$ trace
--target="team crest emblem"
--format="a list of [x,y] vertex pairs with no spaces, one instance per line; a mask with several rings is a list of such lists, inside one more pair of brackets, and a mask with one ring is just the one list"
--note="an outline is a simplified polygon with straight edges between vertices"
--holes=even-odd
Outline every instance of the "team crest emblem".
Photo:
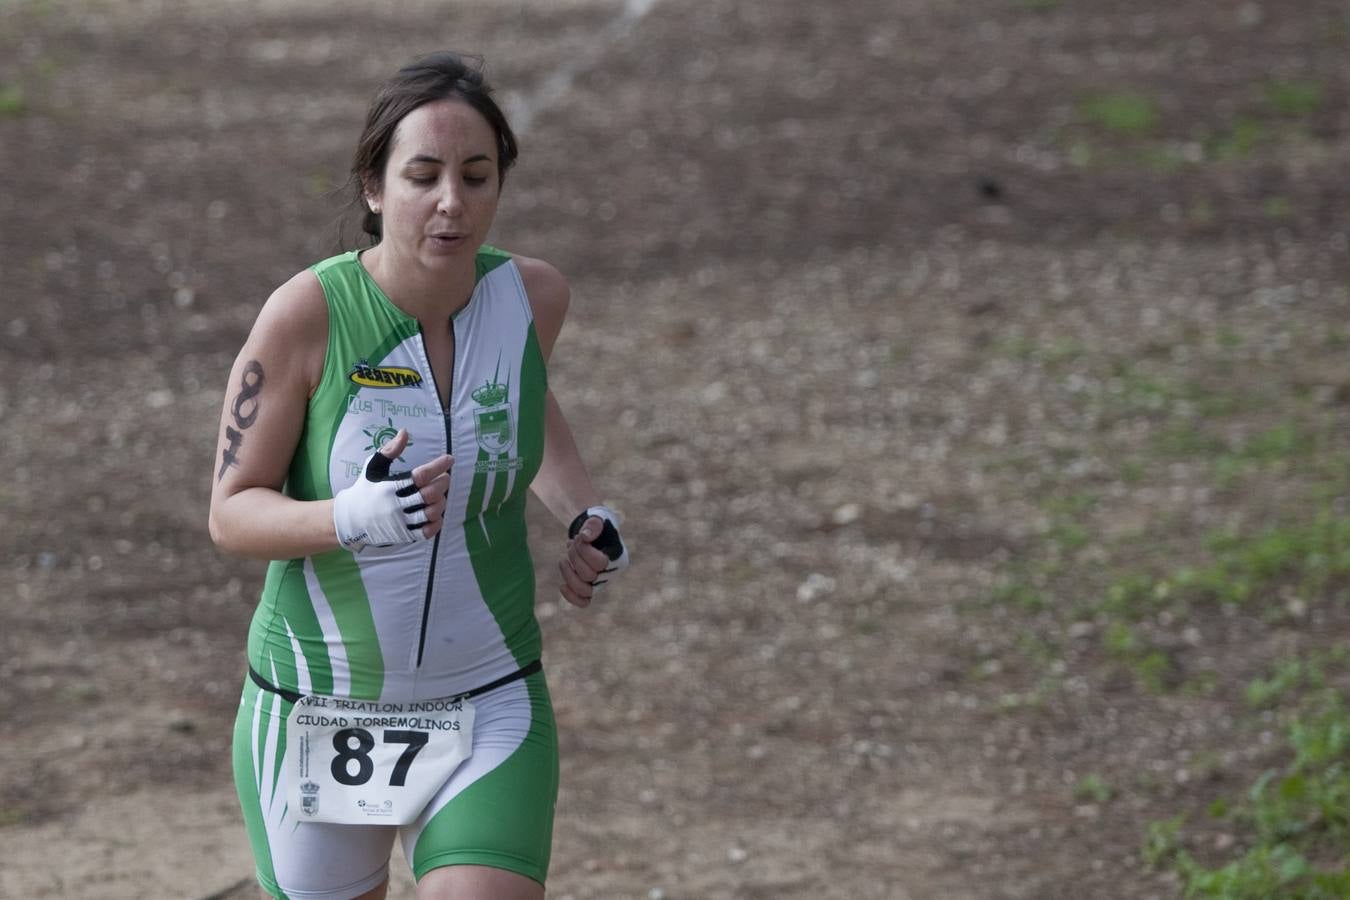
[[508,399],[509,387],[492,381],[472,391],[471,396],[481,406],[474,410],[475,433],[479,447],[488,454],[495,456],[507,453],[514,444],[515,433],[512,421],[512,406]]

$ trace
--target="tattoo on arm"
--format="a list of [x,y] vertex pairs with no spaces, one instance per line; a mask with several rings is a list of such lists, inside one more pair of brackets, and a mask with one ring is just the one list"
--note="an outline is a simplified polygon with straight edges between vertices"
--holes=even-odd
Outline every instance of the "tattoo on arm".
[[227,426],[225,432],[227,445],[222,454],[222,461],[218,472],[217,481],[221,480],[229,467],[237,465],[238,453],[242,445],[243,432],[254,424],[258,415],[260,403],[258,396],[262,389],[265,379],[263,368],[256,360],[251,360],[245,365],[241,380],[241,388],[232,401],[231,410],[234,426]]

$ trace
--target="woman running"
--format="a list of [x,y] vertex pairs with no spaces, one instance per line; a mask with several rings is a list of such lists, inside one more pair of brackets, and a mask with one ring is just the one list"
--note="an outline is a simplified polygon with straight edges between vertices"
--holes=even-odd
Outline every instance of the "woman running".
[[561,595],[579,607],[628,560],[614,513],[602,504],[547,381],[546,366],[569,304],[568,283],[550,264],[485,246],[506,174],[517,157],[516,139],[478,69],[448,51],[421,58],[395,74],[376,95],[356,149],[351,178],[372,246],[326,259],[297,274],[270,295],[233,366],[221,419],[210,513],[211,538],[227,552],[272,560],[248,637],[248,671],[234,734],[235,778],[262,888],[272,897],[333,898],[384,897],[392,842],[400,837],[418,883],[418,898],[543,898],[558,776],[557,738],[544,674],[524,513],[528,487],[569,529],[559,568]]

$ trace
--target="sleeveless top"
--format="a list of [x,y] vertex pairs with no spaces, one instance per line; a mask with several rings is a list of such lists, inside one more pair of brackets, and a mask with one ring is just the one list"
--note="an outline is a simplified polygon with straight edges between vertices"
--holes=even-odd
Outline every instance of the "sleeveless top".
[[284,492],[300,500],[328,499],[362,474],[364,461],[400,428],[407,428],[411,441],[392,469],[405,472],[446,452],[454,457],[444,524],[435,539],[387,548],[368,547],[356,554],[342,548],[309,557],[271,562],[248,636],[249,665],[275,685],[301,693],[395,702],[445,697],[487,684],[539,658],[542,640],[534,611],[535,582],[524,514],[527,490],[542,461],[547,380],[528,299],[516,264],[502,251],[484,246],[477,255],[476,284],[468,303],[451,318],[455,351],[449,407],[443,410],[418,321],[393,306],[352,251],[314,264],[329,310],[329,336],[322,378],[310,402]]

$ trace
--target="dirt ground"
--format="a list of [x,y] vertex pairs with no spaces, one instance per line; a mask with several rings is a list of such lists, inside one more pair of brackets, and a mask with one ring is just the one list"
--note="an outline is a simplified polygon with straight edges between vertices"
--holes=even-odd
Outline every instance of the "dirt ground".
[[[555,263],[573,282],[573,308],[550,377],[602,488],[625,513],[637,566],[588,612],[565,607],[548,588],[560,528],[531,510],[546,658],[562,733],[563,775],[549,893],[558,898],[1137,898],[1177,896],[1175,877],[1143,863],[1145,826],[1238,793],[1282,758],[1277,734],[1242,705],[1243,686],[1277,659],[1350,639],[1345,584],[1272,601],[1289,615],[1213,609],[1150,624],[1180,682],[1202,673],[1205,690],[1151,690],[1107,651],[1102,621],[1000,600],[1011,576],[1057,558],[1056,598],[1103,591],[1108,572],[1168,570],[1204,553],[1203,534],[1220,526],[1242,532],[1347,505],[1350,438],[1350,15],[1342,1],[1006,0],[416,2],[8,0],[0,5],[0,392],[0,512],[0,895],[7,897],[251,897],[251,863],[233,794],[228,751],[247,627],[263,568],[216,552],[204,529],[217,419],[230,363],[265,296],[298,269],[337,250],[341,184],[367,99],[380,79],[416,53],[446,46],[480,53],[522,131],[522,159],[508,181],[493,242]],[[1282,426],[1309,437],[1305,451],[1218,481],[1206,453]],[[1116,790],[1083,796],[1088,775]],[[398,860],[394,895],[412,896]],[[1063,540],[1066,511],[1084,541]],[[1197,852],[1234,843],[1217,832]]]

